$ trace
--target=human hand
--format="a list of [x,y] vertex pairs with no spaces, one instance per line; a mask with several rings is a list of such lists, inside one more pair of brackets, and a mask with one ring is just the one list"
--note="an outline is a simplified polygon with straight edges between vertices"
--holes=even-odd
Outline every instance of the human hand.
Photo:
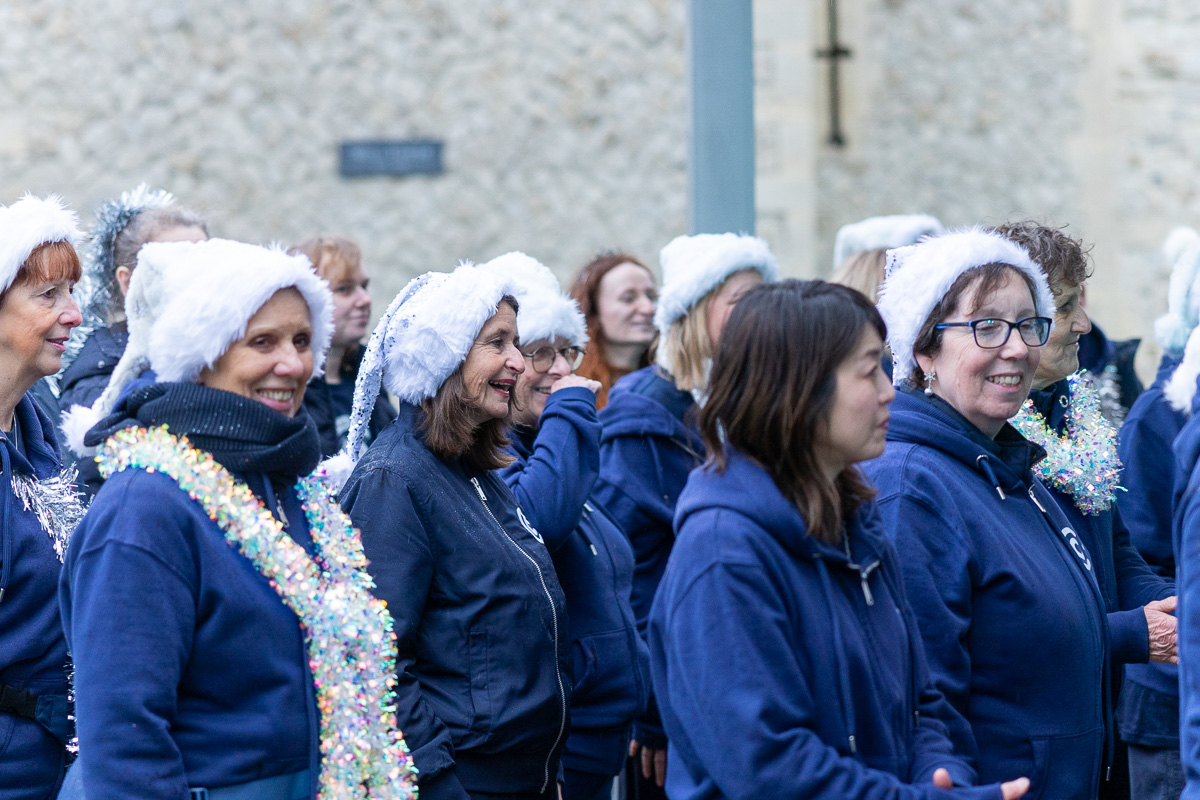
[[1176,609],[1176,597],[1172,596],[1166,599],[1152,602],[1143,607],[1147,622],[1149,638],[1149,661],[1154,662],[1178,664],[1177,637],[1177,619],[1170,614]]
[[552,394],[562,389],[577,387],[585,388],[595,393],[599,392],[601,386],[600,382],[577,375],[572,374],[565,376],[554,383],[551,388],[550,393]]
[[641,753],[641,765],[643,777],[649,779],[653,778],[658,786],[662,788],[665,784],[667,752],[665,748],[658,750],[640,745],[636,740],[632,740],[629,749],[629,755],[632,759]]
[[[1020,778],[1015,780],[1002,783],[1001,787],[1003,800],[1016,800],[1026,794],[1030,787],[1030,782],[1028,778]],[[933,773],[932,781],[935,786],[942,789],[953,789],[954,785],[948,771],[944,768],[939,768]]]

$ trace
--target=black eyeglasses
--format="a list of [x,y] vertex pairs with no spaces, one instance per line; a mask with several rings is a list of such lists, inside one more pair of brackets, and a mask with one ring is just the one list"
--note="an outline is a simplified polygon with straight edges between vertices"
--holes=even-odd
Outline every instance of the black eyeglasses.
[[933,326],[936,331],[955,327],[968,327],[972,329],[975,341],[980,348],[991,349],[1002,347],[1008,340],[1013,329],[1017,330],[1023,342],[1029,347],[1039,347],[1045,345],[1051,329],[1052,319],[1047,317],[1028,317],[1012,322],[1007,320],[990,318],[980,319],[964,322],[944,323]]
[[558,355],[562,356],[570,366],[572,370],[576,369],[581,363],[585,354],[585,349],[577,346],[570,346],[557,349],[550,346],[544,346],[530,353],[522,353],[529,361],[536,372],[543,373],[549,370],[554,363]]

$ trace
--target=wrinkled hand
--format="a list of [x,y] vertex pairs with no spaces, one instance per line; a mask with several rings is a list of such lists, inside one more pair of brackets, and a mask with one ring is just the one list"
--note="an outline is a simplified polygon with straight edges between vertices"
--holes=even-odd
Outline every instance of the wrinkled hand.
[[565,376],[554,383],[551,388],[550,393],[552,394],[562,389],[577,387],[585,388],[595,393],[599,392],[601,386],[600,382],[577,375],[572,374]]
[[[1016,800],[1026,794],[1030,787],[1030,779],[1022,777],[1015,780],[1002,783],[1001,787],[1003,800]],[[932,781],[935,786],[942,789],[953,789],[954,785],[947,770],[942,767],[934,771]]]
[[1170,614],[1176,609],[1176,597],[1172,596],[1163,600],[1152,602],[1143,607],[1147,622],[1149,637],[1149,661],[1154,662],[1178,664],[1177,637],[1177,619]]
[[629,757],[634,758],[641,752],[641,764],[643,777],[647,779],[653,778],[658,786],[662,788],[665,784],[667,753],[666,749],[657,750],[640,745],[636,740],[632,740],[629,749]]

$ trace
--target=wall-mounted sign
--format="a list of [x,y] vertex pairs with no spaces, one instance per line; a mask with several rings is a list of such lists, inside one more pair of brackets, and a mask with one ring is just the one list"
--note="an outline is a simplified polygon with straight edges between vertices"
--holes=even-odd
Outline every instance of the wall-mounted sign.
[[342,177],[355,177],[389,175],[438,174],[443,172],[442,150],[443,142],[435,140],[371,140],[367,141],[342,142],[340,146],[339,171]]

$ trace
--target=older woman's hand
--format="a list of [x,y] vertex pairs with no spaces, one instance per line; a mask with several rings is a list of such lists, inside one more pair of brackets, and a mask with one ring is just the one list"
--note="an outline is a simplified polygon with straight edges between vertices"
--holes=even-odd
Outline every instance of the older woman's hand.
[[1149,661],[1154,662],[1178,664],[1177,637],[1177,620],[1172,614],[1176,607],[1176,596],[1152,602],[1143,607],[1147,621],[1149,637]]
[[595,393],[599,391],[601,387],[600,382],[583,377],[579,375],[571,374],[565,376],[554,383],[551,389],[551,394],[562,389],[577,387],[585,388]]
[[[1001,784],[1002,800],[1016,800],[1026,794],[1032,784],[1028,778],[1022,777]],[[942,767],[934,771],[932,781],[935,786],[942,789],[951,789],[955,788],[948,771]]]

